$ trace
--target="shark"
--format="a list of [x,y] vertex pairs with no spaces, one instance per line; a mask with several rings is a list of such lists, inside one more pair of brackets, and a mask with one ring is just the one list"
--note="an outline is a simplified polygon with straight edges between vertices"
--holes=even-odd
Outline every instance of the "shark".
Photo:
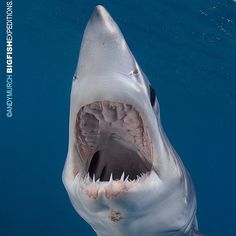
[[130,50],[118,26],[104,7],[98,4],[94,10],[87,24],[83,37],[77,66],[72,83],[70,107],[68,152],[63,171],[62,179],[72,205],[81,217],[91,226],[98,236],[191,236],[201,235],[198,230],[198,225],[196,215],[196,194],[191,178],[182,161],[170,143],[161,125],[159,104],[155,91],[147,77],[138,64]]

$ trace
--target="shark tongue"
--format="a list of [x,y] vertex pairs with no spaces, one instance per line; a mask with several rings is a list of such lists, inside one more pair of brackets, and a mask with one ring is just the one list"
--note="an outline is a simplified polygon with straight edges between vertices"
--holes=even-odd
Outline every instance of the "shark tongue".
[[80,55],[76,72],[76,77],[82,78],[96,76],[103,76],[109,75],[112,73],[120,73],[124,75],[128,75],[134,71],[139,71],[138,66],[132,54],[129,49],[121,32],[119,28],[112,18],[103,6],[97,5],[87,25],[83,38],[80,51]]

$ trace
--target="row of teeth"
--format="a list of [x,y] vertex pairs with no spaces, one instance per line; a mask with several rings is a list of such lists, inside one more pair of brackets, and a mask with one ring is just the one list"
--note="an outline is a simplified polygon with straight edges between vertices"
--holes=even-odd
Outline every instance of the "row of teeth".
[[94,173],[93,178],[90,177],[89,173],[83,178],[83,182],[86,184],[93,183],[101,184],[103,183],[107,184],[105,183],[110,183],[116,181],[114,182],[129,183],[140,182],[142,180],[147,176],[147,173],[143,174],[140,174],[135,180],[131,180],[130,181],[129,176],[125,177],[125,173],[123,172],[120,178],[121,179],[115,179],[114,181],[113,177],[112,172],[109,179],[109,181],[100,181],[100,178],[96,180],[95,175]]
[[124,172],[119,180],[113,180],[112,173],[109,181],[105,181],[95,180],[95,174],[91,179],[88,173],[85,177],[80,177],[83,182],[81,186],[82,191],[90,198],[92,199],[96,199],[103,194],[106,198],[111,199],[118,196],[120,194],[127,191],[131,188],[132,188],[136,186],[137,187],[144,184],[142,183],[146,178],[144,177],[148,175],[143,173],[140,177],[139,175],[136,180],[129,180],[129,176],[128,175],[125,179],[125,175]]

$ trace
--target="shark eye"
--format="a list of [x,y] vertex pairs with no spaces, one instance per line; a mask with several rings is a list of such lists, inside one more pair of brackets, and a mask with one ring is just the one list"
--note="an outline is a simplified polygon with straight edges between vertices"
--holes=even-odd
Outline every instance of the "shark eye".
[[150,92],[150,100],[152,107],[155,105],[156,96],[154,88],[150,85],[149,84]]

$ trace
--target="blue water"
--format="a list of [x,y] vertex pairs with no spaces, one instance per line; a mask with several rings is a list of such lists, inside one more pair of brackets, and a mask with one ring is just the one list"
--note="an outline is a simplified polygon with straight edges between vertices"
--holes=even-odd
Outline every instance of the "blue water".
[[[71,206],[61,180],[61,175],[67,151],[68,135],[69,102],[71,82],[77,61],[81,39],[87,21],[94,7],[98,2],[107,8],[119,25],[134,55],[155,88],[160,102],[162,123],[169,138],[190,172],[196,187],[198,202],[198,218],[201,231],[210,236],[235,236],[236,212],[236,98],[236,3],[231,0],[182,0],[174,1],[168,0],[122,1],[114,0],[106,1],[52,0],[30,1],[22,0],[14,2],[14,114],[12,119],[5,118],[4,56],[5,48],[3,37],[1,37],[1,87],[0,132],[1,136],[0,157],[0,236],[10,236],[95,235],[91,228],[77,214]],[[1,36],[4,31],[4,6],[1,2]]]

